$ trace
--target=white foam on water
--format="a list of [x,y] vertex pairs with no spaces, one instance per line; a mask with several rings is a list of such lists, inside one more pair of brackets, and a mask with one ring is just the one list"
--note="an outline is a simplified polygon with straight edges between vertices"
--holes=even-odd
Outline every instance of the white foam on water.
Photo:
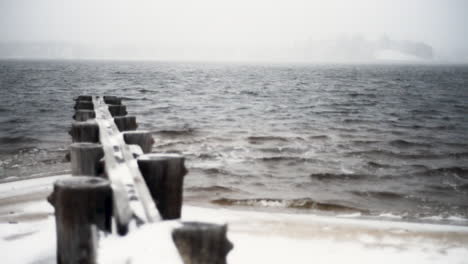
[[346,218],[356,218],[361,216],[362,214],[359,212],[355,212],[357,213],[345,214],[341,214],[337,215],[337,217]]
[[379,215],[379,217],[388,218],[398,219],[402,219],[402,216],[393,214],[391,213],[383,213]]

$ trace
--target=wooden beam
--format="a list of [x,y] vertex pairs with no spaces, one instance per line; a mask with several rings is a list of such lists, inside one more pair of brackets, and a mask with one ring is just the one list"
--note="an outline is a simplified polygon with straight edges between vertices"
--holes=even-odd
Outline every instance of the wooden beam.
[[95,119],[99,126],[99,138],[104,150],[105,170],[111,184],[114,197],[113,199],[114,213],[119,234],[125,234],[128,230],[128,225],[132,219],[136,220],[137,224],[148,223],[162,220],[151,197],[150,193],[140,172],[136,161],[129,146],[125,144],[122,134],[118,129],[114,122],[106,104],[102,97],[93,97],[93,104],[96,117]]

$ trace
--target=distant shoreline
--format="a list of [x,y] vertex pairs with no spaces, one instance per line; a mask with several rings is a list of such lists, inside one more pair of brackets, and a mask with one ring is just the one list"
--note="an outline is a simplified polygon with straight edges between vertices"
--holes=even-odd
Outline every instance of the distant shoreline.
[[73,61],[80,62],[117,62],[140,63],[152,63],[175,64],[179,63],[198,64],[210,64],[214,65],[221,64],[243,65],[290,66],[326,66],[341,65],[345,66],[364,65],[362,66],[369,65],[373,66],[377,65],[388,66],[460,66],[468,66],[468,62],[431,61],[425,62],[417,61],[419,62],[403,61],[394,60],[384,61],[375,61],[349,62],[343,61],[329,62],[321,61],[316,62],[302,61],[266,61],[228,60],[211,61],[207,60],[168,60],[152,59],[130,58],[62,58],[40,57],[0,57],[0,61],[10,61],[31,62],[48,61],[46,62],[54,61],[61,62],[59,61],[69,62]]

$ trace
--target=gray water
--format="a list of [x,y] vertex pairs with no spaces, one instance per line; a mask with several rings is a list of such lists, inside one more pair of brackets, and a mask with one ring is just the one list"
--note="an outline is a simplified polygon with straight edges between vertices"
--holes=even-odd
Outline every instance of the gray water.
[[268,65],[82,61],[0,61],[0,178],[7,178],[68,173],[70,164],[63,160],[70,140],[67,132],[72,121],[74,97],[81,94],[122,96],[130,114],[136,116],[141,129],[152,131],[156,141],[153,152],[180,152],[186,156],[189,171],[185,183],[185,199],[225,206],[243,206],[249,208],[273,207],[279,210],[338,213],[359,212],[364,215],[394,214],[407,219],[468,219],[468,66],[366,65]]

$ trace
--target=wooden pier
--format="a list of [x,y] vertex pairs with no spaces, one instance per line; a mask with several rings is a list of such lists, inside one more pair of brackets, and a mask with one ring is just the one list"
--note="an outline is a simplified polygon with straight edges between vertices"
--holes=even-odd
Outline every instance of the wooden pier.
[[[75,101],[75,113],[70,132],[73,142],[70,147],[70,159],[73,178],[55,182],[53,193],[47,198],[55,209],[57,248],[57,263],[96,263],[99,253],[99,239],[110,233],[115,233],[121,236],[137,231],[140,226],[149,224],[156,225],[161,224],[165,221],[179,221],[178,227],[171,230],[172,238],[171,245],[177,248],[169,263],[202,264],[226,264],[226,256],[233,246],[226,238],[227,226],[207,223],[189,222],[180,222],[183,196],[183,179],[187,172],[182,154],[151,153],[154,141],[150,132],[136,130],[138,126],[134,116],[128,116],[126,106],[122,104],[122,99],[114,96],[79,96]],[[154,237],[155,241],[162,238]]]

